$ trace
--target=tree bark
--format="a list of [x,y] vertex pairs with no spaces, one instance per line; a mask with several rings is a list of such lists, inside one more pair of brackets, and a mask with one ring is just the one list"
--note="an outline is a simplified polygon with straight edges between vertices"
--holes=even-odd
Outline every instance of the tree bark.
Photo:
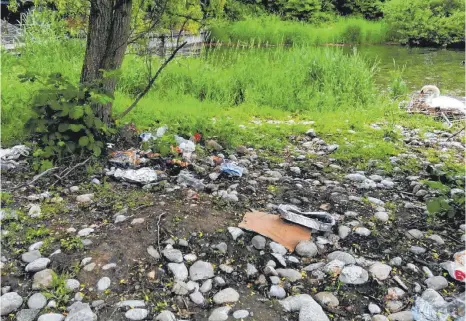
[[[130,33],[130,29],[132,5],[132,0],[91,0],[88,34],[85,56],[81,76],[81,83],[99,88],[108,93],[113,94],[116,86],[116,79],[114,76],[104,77],[104,71],[112,71],[121,67],[127,46]],[[112,121],[112,103],[98,104],[94,107],[97,115],[105,124],[110,125]]]

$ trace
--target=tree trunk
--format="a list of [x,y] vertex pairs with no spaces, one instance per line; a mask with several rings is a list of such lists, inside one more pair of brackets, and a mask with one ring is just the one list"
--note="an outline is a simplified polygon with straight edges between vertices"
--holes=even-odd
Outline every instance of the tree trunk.
[[[120,68],[127,46],[130,30],[132,4],[132,0],[91,0],[91,4],[86,51],[81,76],[81,83],[97,87],[102,89],[106,92],[113,94],[116,86],[116,80],[114,76],[104,77],[104,71],[111,71]],[[111,125],[112,103],[98,104],[94,107],[99,118],[107,125]]]

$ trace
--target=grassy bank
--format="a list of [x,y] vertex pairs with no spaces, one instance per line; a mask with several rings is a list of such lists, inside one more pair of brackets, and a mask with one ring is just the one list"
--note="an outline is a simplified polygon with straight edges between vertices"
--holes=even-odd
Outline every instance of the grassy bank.
[[227,43],[239,43],[251,45],[266,44],[272,45],[291,44],[304,44],[311,45],[352,43],[355,44],[375,44],[385,42],[389,40],[388,30],[386,24],[382,21],[370,21],[360,18],[340,18],[336,22],[318,26],[307,23],[295,21],[282,21],[279,17],[270,15],[257,18],[252,17],[241,21],[232,22],[222,21],[218,21],[212,24],[211,30],[212,40]]

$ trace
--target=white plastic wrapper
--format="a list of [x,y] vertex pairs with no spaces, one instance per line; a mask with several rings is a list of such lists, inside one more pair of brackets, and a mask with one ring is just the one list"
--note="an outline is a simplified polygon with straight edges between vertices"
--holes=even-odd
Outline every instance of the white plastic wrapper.
[[133,169],[123,169],[117,168],[113,174],[114,177],[128,182],[134,183],[147,184],[155,182],[157,179],[157,174],[154,170],[146,167],[135,170]]
[[454,261],[449,261],[441,263],[441,267],[448,271],[451,277],[458,281],[465,282],[466,282],[466,250],[455,253],[453,257]]

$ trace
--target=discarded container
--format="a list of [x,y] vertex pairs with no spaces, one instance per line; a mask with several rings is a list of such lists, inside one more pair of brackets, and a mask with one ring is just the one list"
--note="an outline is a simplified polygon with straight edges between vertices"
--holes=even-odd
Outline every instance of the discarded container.
[[203,184],[201,180],[195,178],[189,171],[185,170],[184,170],[179,173],[177,180],[177,183],[191,187],[197,190],[203,190],[205,189],[205,185]]
[[158,130],[154,133],[146,132],[141,134],[140,137],[143,142],[147,142],[151,140],[155,140],[163,136],[168,129],[168,126],[165,125],[157,129]]
[[187,140],[182,137],[175,135],[175,141],[176,141],[178,145],[177,147],[181,152],[184,158],[188,159],[188,161],[191,157],[191,155],[195,150],[195,143],[191,140]]
[[308,228],[294,224],[288,223],[282,220],[279,215],[270,214],[268,213],[254,211],[256,212],[249,212],[245,214],[242,221],[238,226],[247,230],[256,232],[273,240],[281,244],[292,252],[300,241],[311,239],[311,232]]
[[454,261],[449,261],[441,263],[440,266],[446,270],[447,270],[451,277],[458,281],[465,282],[466,282],[466,250],[463,251],[459,252],[458,252],[453,255],[453,257]]
[[223,163],[220,168],[221,173],[225,173],[231,176],[242,177],[243,171],[244,169],[241,167],[233,163],[229,162],[227,163]]
[[115,178],[121,179],[125,181],[133,183],[148,184],[157,181],[157,173],[149,167],[145,167],[136,170],[132,169],[121,169],[119,168],[115,170],[114,174],[113,174]]
[[420,297],[417,298],[412,308],[412,313],[415,321],[465,321],[465,305],[464,298],[465,292],[459,295],[452,301],[446,304],[438,306],[435,306],[430,302]]
[[109,162],[122,167],[134,167],[140,164],[140,160],[136,150],[130,149],[132,150],[122,151],[111,152]]
[[0,149],[1,170],[8,170],[16,168],[19,164],[19,163],[15,161],[17,160],[22,156],[28,156],[30,151],[30,148],[24,145],[17,145],[13,147],[6,149]]
[[281,204],[278,208],[281,217],[286,220],[317,230],[322,231],[331,231],[333,226],[335,225],[335,219],[331,215],[326,212],[301,212],[297,207],[293,205]]

